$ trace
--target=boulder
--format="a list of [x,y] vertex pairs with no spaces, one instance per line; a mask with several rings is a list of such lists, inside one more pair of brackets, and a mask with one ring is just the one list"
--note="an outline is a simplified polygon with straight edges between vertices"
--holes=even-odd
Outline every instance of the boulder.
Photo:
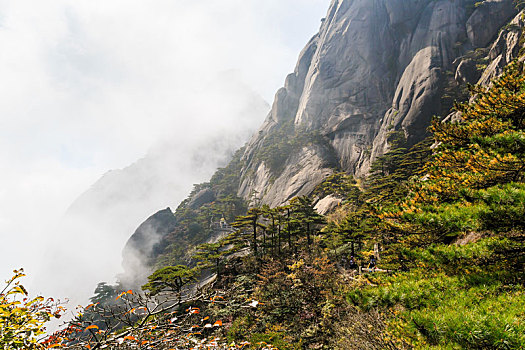
[[500,30],[517,12],[514,1],[506,0],[486,0],[481,2],[466,23],[468,38],[473,47],[485,47],[493,40]]
[[324,215],[334,210],[342,201],[340,198],[337,198],[331,195],[325,197],[317,202],[314,208],[319,214]]
[[215,194],[212,189],[207,188],[200,191],[193,196],[188,203],[188,207],[193,209],[197,209],[205,204],[213,202],[215,199]]

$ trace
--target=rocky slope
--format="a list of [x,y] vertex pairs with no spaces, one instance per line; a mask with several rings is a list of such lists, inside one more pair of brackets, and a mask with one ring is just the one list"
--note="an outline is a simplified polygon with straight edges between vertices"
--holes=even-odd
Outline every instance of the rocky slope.
[[[249,200],[256,192],[262,202],[274,206],[281,204],[295,196],[307,194],[336,168],[358,176],[365,176],[373,160],[388,149],[390,132],[403,130],[410,143],[418,142],[426,136],[426,130],[432,117],[450,108],[452,101],[442,99],[448,84],[449,72],[455,72],[460,62],[459,58],[478,48],[486,47],[497,36],[499,31],[516,13],[513,0],[500,0],[484,1],[476,6],[473,0],[333,0],[318,34],[312,38],[300,55],[295,71],[286,78],[285,86],[277,92],[272,109],[260,131],[250,141],[243,157],[246,164],[242,172],[243,179],[237,195]],[[283,161],[283,165],[274,170],[262,156],[273,141],[272,137],[286,128],[290,139],[299,133],[318,133],[324,142],[298,144]]]
[[164,237],[176,228],[177,221],[169,207],[159,211],[151,216],[138,227],[124,248],[123,253],[123,262],[125,273],[120,276],[121,282],[125,285],[137,286],[146,279],[150,272],[147,267],[151,259],[157,255],[156,246]]
[[[486,83],[501,72],[504,66],[518,55],[523,46],[521,38],[525,24],[523,13],[517,13],[512,0],[491,0],[475,5],[475,1],[459,0],[334,0],[318,34],[312,38],[300,55],[295,71],[286,78],[285,86],[277,92],[271,111],[262,126],[229,166],[216,173],[231,180],[229,188],[239,196],[247,202],[279,206],[295,196],[310,194],[316,186],[335,171],[343,171],[361,177],[365,176],[373,160],[388,150],[390,133],[402,130],[410,143],[416,143],[427,135],[426,129],[434,115],[446,116],[454,101],[466,98],[466,83]],[[199,214],[199,210],[215,200],[220,192],[213,182],[202,185],[205,189],[194,192],[179,208],[181,212]],[[187,232],[181,227],[161,237],[160,242],[182,242]],[[318,204],[321,211],[336,204],[337,198],[324,198]]]

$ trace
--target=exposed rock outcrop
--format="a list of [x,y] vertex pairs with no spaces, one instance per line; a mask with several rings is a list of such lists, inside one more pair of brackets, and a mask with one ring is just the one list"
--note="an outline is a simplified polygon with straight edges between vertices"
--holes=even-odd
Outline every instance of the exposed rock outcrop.
[[190,200],[188,204],[188,207],[195,209],[207,203],[209,203],[215,200],[215,196],[214,192],[210,189],[203,189],[193,196]]
[[467,21],[467,33],[471,44],[475,47],[483,47],[489,44],[497,32],[507,23],[509,18],[514,15],[516,11],[514,1],[487,0],[482,2],[478,2],[479,5]]
[[[506,66],[513,60],[517,58],[524,47],[524,43],[521,39],[523,35],[523,30],[525,27],[525,12],[521,11],[511,22],[500,31],[496,39],[490,47],[490,50],[488,54],[489,63],[483,73],[478,83],[486,86],[493,78],[501,74],[505,66]],[[521,61],[525,60],[522,56]]]
[[342,199],[336,197],[331,195],[330,195],[323,198],[317,202],[314,208],[319,214],[323,215],[328,213],[332,211],[339,205],[342,203]]
[[476,61],[470,58],[466,58],[459,61],[455,74],[455,79],[458,83],[462,84],[467,83],[478,80],[480,73],[477,67]]
[[145,275],[149,274],[150,270],[146,267],[151,259],[156,256],[155,246],[168,234],[176,228],[177,221],[173,213],[170,208],[166,208],[157,212],[151,216],[138,227],[125,246],[123,252],[123,265],[125,272],[120,279],[126,284],[133,285],[136,280],[144,280]]
[[241,184],[239,192],[245,193],[245,198],[251,201],[255,198],[260,199],[264,199],[264,203],[274,207],[279,205],[283,202],[282,198],[292,198],[297,196],[308,195],[313,191],[317,184],[321,182],[327,177],[333,174],[333,168],[337,165],[333,157],[327,149],[316,145],[310,145],[303,148],[289,157],[281,174],[276,180],[272,178],[271,170],[266,167],[264,163],[260,163],[254,175],[248,179],[247,177]]
[[[525,43],[522,39],[525,26],[525,11],[522,10],[506,25],[500,30],[497,37],[487,49],[482,51],[488,51],[483,61],[487,62],[486,66],[482,66],[481,70],[477,66],[476,61],[468,57],[462,57],[457,60],[455,78],[458,83],[463,83],[468,82],[483,86],[488,86],[493,79],[501,74],[506,66],[511,62],[516,59],[524,62],[525,56],[520,57],[520,53],[522,54],[525,47]],[[448,121],[457,121],[461,119],[461,115],[457,112],[453,111],[444,119]]]
[[[512,0],[492,0],[475,7],[475,0],[334,0],[318,34],[312,38],[300,55],[295,71],[286,78],[285,85],[277,93],[270,113],[262,126],[235,160],[234,185],[238,195],[253,204],[281,205],[296,196],[311,194],[317,185],[336,171],[345,171],[351,175],[364,176],[374,159],[388,151],[391,132],[402,130],[410,143],[416,143],[427,135],[426,129],[434,115],[448,113],[453,99],[444,97],[453,87],[466,96],[466,83],[486,83],[501,71],[523,48],[521,38],[525,22],[523,14],[516,15]],[[214,200],[218,193],[206,188],[193,194],[182,204],[193,210]],[[321,214],[331,210],[341,201],[329,195],[317,203],[316,208]],[[163,245],[179,241],[179,236],[175,235]],[[495,22],[483,26],[481,19]],[[452,119],[461,117],[456,114],[448,116]]]
[[[497,35],[499,30],[516,12],[512,0],[500,0],[486,1],[476,8],[472,0],[333,0],[318,34],[307,44],[300,56],[295,71],[286,78],[284,87],[277,92],[272,110],[264,124],[248,145],[243,160],[246,164],[242,172],[243,180],[238,194],[248,200],[255,191],[261,193],[261,202],[272,205],[282,204],[296,194],[305,194],[307,188],[313,188],[332,172],[326,164],[335,164],[336,168],[358,176],[365,175],[374,159],[389,149],[388,139],[391,131],[403,131],[411,144],[417,142],[426,136],[426,130],[432,117],[448,107],[443,105],[442,96],[446,81],[446,72],[456,69],[453,64],[457,58],[478,47],[487,45]],[[319,133],[327,141],[314,152],[311,147],[305,147],[289,156],[284,171],[274,172],[257,155],[265,146],[265,141],[285,125],[292,122],[296,130]],[[301,164],[308,164],[306,171]],[[325,159],[323,154],[329,155],[330,159]]]

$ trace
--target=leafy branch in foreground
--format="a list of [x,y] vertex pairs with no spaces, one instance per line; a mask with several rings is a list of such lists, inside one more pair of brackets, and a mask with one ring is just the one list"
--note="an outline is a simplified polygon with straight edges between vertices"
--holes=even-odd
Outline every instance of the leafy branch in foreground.
[[15,273],[7,282],[5,286],[0,292],[0,349],[42,349],[43,345],[39,343],[39,338],[42,338],[45,333],[45,324],[53,318],[59,318],[65,310],[61,303],[51,298],[46,298],[39,296],[32,298],[28,298],[28,293],[19,280],[25,276],[22,269],[12,271]]
[[222,336],[223,321],[216,316],[202,316],[211,305],[233,308],[249,307],[234,301],[229,301],[224,297],[225,293],[211,287],[201,288],[184,288],[185,294],[164,290],[159,291],[156,295],[135,293],[130,290],[122,292],[116,296],[114,303],[93,303],[80,310],[75,318],[66,324],[64,328],[56,332],[37,345],[41,348],[58,348],[74,350],[95,349],[213,349],[242,349],[246,348],[270,350],[275,348],[268,344],[253,345],[248,342],[226,342]]

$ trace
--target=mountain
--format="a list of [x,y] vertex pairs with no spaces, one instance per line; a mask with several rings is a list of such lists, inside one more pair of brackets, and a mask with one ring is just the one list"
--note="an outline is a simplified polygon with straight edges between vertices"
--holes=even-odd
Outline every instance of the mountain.
[[[152,215],[134,231],[123,251],[125,271],[118,286],[98,285],[91,308],[74,328],[88,330],[101,326],[120,330],[65,341],[80,347],[136,346],[229,348],[238,347],[293,349],[521,349],[525,347],[524,303],[525,299],[525,11],[516,9],[513,1],[409,0],[334,0],[320,30],[303,51],[295,71],[277,94],[272,110],[260,130],[204,183],[197,184],[174,212],[168,207]],[[150,292],[143,298],[130,290],[142,287]],[[120,319],[126,328],[106,327]]]
[[[272,109],[261,127],[226,167],[218,170],[210,182],[199,185],[177,209],[174,215],[179,224],[170,232],[156,236],[155,257],[147,256],[150,268],[185,262],[194,245],[203,243],[212,236],[211,224],[222,216],[229,220],[242,211],[242,206],[235,200],[254,205],[267,204],[271,207],[282,205],[295,196],[308,195],[330,175],[341,171],[358,178],[365,178],[374,161],[389,150],[393,135],[403,133],[409,147],[424,139],[433,116],[446,116],[456,100],[460,101],[468,98],[467,84],[486,83],[503,69],[520,51],[523,20],[512,0],[495,0],[479,2],[463,0],[333,0],[319,32],[312,38],[301,53],[294,72],[286,78],[284,86],[276,94]],[[323,202],[324,207],[333,207],[339,199],[328,196]],[[209,200],[192,205],[204,193],[209,193]],[[128,243],[136,241],[135,234]]]
[[[243,156],[242,183],[237,195],[249,200],[253,192],[259,193],[261,202],[273,206],[280,205],[295,196],[308,194],[325,178],[337,169],[362,177],[367,174],[373,160],[389,149],[389,134],[393,131],[403,131],[411,145],[425,138],[431,118],[449,111],[455,96],[444,96],[458,67],[464,70],[465,65],[460,65],[462,57],[488,45],[517,11],[512,0],[488,1],[483,2],[442,0],[437,1],[415,0],[337,0],[332,2],[318,34],[313,37],[301,53],[295,71],[287,77],[284,87],[277,92],[271,112],[257,134],[251,139]],[[306,143],[285,144],[280,148],[275,147],[276,142],[282,142],[282,135],[292,138],[302,135],[318,135],[314,143],[309,136]],[[478,73],[474,67],[475,72],[468,77],[470,83],[474,83]],[[286,154],[277,154],[283,150],[294,150]],[[278,165],[268,160],[279,158]]]
[[[191,101],[207,101],[199,106],[193,106],[186,118],[186,129],[166,131],[169,137],[152,146],[145,156],[125,168],[109,171],[73,202],[54,231],[54,244],[49,245],[46,262],[40,269],[44,271],[56,271],[54,285],[64,295],[88,296],[91,289],[99,280],[112,281],[121,270],[122,257],[119,253],[135,228],[153,212],[160,208],[177,207],[191,189],[193,184],[208,179],[218,167],[227,164],[235,150],[242,146],[260,123],[269,109],[268,104],[241,81],[235,72],[226,72],[205,82],[199,91],[188,91]],[[61,242],[74,241],[79,249],[65,251]],[[74,261],[74,264],[63,264],[63,261]],[[41,273],[42,278],[50,274]]]
[[145,218],[158,208],[178,205],[194,184],[208,179],[218,167],[226,165],[233,154],[253,132],[269,109],[268,104],[258,95],[241,82],[234,72],[224,72],[196,93],[200,98],[209,102],[209,107],[195,108],[195,116],[188,116],[188,127],[194,126],[190,119],[203,119],[208,124],[195,131],[173,130],[173,135],[153,146],[143,158],[125,168],[109,171],[73,202],[65,215],[65,221],[71,221],[82,224],[96,225],[99,230],[126,239],[131,231]]

